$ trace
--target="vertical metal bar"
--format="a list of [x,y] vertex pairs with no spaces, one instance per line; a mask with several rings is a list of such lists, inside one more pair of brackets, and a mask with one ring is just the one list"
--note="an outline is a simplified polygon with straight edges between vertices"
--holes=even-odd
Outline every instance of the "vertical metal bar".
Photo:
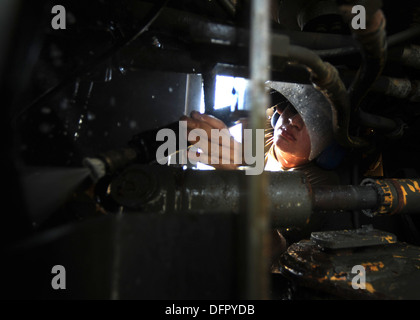
[[212,67],[207,67],[209,68],[206,68],[202,75],[203,79],[204,98],[205,104],[205,113],[209,114],[213,114],[214,110],[215,101],[216,79],[216,75],[214,72]]
[[[267,193],[268,177],[264,174],[250,175],[248,214],[247,224],[246,271],[246,299],[268,299],[269,295],[269,246],[270,246],[268,234],[270,220],[267,201]],[[251,26],[250,51],[251,95],[251,116],[250,123],[253,133],[253,143],[255,148],[256,143],[265,143],[262,141],[256,141],[256,130],[264,130],[265,122],[265,109],[268,104],[268,98],[265,88],[265,83],[269,78],[270,44],[270,19],[269,12],[270,0],[252,0],[250,14]]]

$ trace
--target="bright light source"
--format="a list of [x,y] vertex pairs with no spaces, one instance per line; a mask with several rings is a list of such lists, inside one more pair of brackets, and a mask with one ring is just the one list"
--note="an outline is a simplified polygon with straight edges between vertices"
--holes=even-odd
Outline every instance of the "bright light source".
[[[226,76],[216,76],[215,103],[214,109],[224,108],[230,106],[232,112],[238,103],[238,109],[241,110],[245,108],[245,101],[246,89],[248,84],[248,80],[241,78]],[[228,129],[236,141],[242,142],[242,124],[238,124]],[[202,170],[213,170],[214,167],[198,162],[196,168]],[[202,87],[201,101],[200,106],[200,112],[205,113],[204,91]]]
[[200,110],[200,113],[204,113],[205,111],[204,93],[204,90],[202,85],[201,91],[201,95],[200,108],[199,112]]
[[217,76],[216,79],[216,85],[215,104],[214,108],[216,109],[223,108],[228,106],[232,106],[236,101],[235,100],[235,96],[232,92],[232,91],[234,87],[234,79],[233,77],[223,76]]
[[242,142],[242,123],[239,123],[239,124],[232,126],[229,130],[231,134],[237,142]]
[[227,76],[216,76],[216,83],[215,104],[214,108],[217,109],[226,107],[231,106],[232,111],[238,101],[239,110],[243,108],[243,99],[247,83],[246,79]]

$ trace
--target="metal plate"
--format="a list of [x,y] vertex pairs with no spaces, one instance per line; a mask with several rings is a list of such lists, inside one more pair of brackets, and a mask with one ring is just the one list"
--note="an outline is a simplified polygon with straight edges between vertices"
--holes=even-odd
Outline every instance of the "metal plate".
[[311,233],[311,240],[313,240],[315,244],[327,249],[334,249],[353,248],[369,246],[396,243],[397,239],[394,234],[374,229],[370,226],[362,226],[362,228],[349,230],[330,231],[322,232],[315,232]]
[[[309,290],[318,294],[326,294],[335,299],[389,299],[393,300],[410,299],[420,299],[420,292],[417,287],[420,282],[420,247],[401,242],[383,245],[368,246],[350,249],[332,250],[325,250],[310,240],[303,240],[290,246],[280,259],[279,272],[291,280],[302,291]],[[358,274],[354,267],[363,268],[365,277],[365,288],[359,287],[353,288],[353,282]]]

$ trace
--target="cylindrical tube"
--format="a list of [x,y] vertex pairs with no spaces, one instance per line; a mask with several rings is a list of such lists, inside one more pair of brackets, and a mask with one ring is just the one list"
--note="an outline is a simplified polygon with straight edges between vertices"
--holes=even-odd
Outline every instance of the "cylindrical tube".
[[157,157],[157,149],[161,146],[162,142],[156,139],[160,130],[170,130],[175,133],[175,150],[179,151],[187,149],[187,141],[186,137],[182,136],[181,129],[181,122],[177,121],[162,127],[142,132],[133,136],[129,142],[127,147],[113,150],[109,150],[92,157],[88,157],[83,160],[83,165],[90,169],[92,179],[96,182],[107,174],[111,174],[112,175],[121,170],[134,163],[151,163],[159,160]]
[[401,57],[401,61],[404,65],[418,69],[420,69],[420,61],[419,63],[420,57],[420,46],[413,45],[411,46],[405,47],[403,53]]
[[294,62],[305,65],[311,75],[311,81],[325,97],[331,105],[333,129],[335,138],[341,145],[349,147],[362,147],[367,145],[366,141],[358,137],[350,136],[348,131],[349,127],[351,111],[351,106],[349,96],[346,88],[336,68],[330,64],[323,61],[320,57],[310,50],[297,46],[292,45],[288,47],[289,59]]
[[378,206],[379,202],[378,194],[373,187],[365,186],[357,186],[348,185],[344,186],[319,186],[313,187],[312,193],[313,195],[313,209],[316,211],[325,211],[346,210],[374,209]]

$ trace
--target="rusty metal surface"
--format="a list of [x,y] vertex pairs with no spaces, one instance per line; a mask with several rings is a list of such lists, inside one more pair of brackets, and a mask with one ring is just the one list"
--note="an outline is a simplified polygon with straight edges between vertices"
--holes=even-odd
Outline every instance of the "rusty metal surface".
[[[147,211],[160,213],[195,212],[230,212],[235,213],[246,212],[249,198],[252,193],[247,188],[251,183],[251,176],[246,175],[244,170],[204,170],[185,170],[178,167],[141,165],[137,164],[128,167],[112,180],[109,189],[109,195],[127,211]],[[414,179],[383,179],[379,180],[365,179],[360,186],[312,186],[308,180],[302,172],[264,172],[262,176],[267,178],[267,190],[264,198],[270,203],[269,210],[273,227],[307,226],[311,221],[313,212],[330,213],[340,212],[348,210],[360,210],[369,217],[377,215],[406,214],[414,214],[419,213],[420,193],[419,181]]]
[[[117,202],[124,207],[126,212],[140,212],[145,211],[170,214],[182,212],[221,213],[237,213],[246,212],[250,195],[248,188],[251,176],[245,174],[244,170],[185,170],[181,168],[165,166],[132,165],[126,169],[111,182],[109,189],[110,196]],[[268,208],[273,225],[282,227],[307,225],[310,221],[312,206],[310,194],[310,187],[302,173],[296,172],[263,172],[268,184],[265,197],[271,204]]]
[[[246,200],[246,210],[247,216],[245,230],[241,231],[246,235],[244,255],[246,268],[245,285],[246,298],[251,299],[267,299],[270,285],[268,276],[269,264],[269,230],[271,220],[269,206],[269,197],[267,196],[268,186],[268,176],[264,174],[253,174],[250,177],[247,186],[248,196]],[[271,52],[270,39],[270,34],[271,30],[269,22],[270,13],[269,8],[269,2],[264,0],[252,0],[250,14],[251,33],[250,42],[250,72],[251,76],[250,81],[251,110],[249,122],[252,128],[255,151],[257,150],[256,135],[256,131],[264,129],[265,123],[265,109],[269,101],[264,85],[269,76],[269,68]],[[263,157],[262,153],[259,157]]]
[[362,210],[366,215],[371,217],[377,215],[382,215],[386,214],[390,215],[403,213],[416,214],[420,213],[419,207],[420,197],[420,181],[417,179],[389,179],[377,180],[368,178],[363,180],[361,184],[364,186],[371,186],[375,187],[381,199],[380,204],[376,210]]
[[410,45],[412,46],[405,47],[401,59],[403,64],[407,66],[413,67],[419,70],[420,66],[420,62],[419,64],[420,58],[420,47],[415,45]]
[[311,160],[315,158],[331,143],[333,136],[332,115],[330,103],[323,94],[312,85],[307,85],[291,83],[268,81],[267,86],[281,93],[294,107],[302,118],[308,129],[308,133],[310,137],[311,145],[311,152],[309,158]]
[[[339,299],[388,299],[392,300],[409,299],[420,299],[420,292],[417,287],[420,280],[420,248],[401,242],[392,244],[371,246],[351,249],[331,250],[324,250],[313,241],[309,240],[304,240],[290,246],[280,259],[280,268],[275,272],[280,272],[299,286],[315,290],[323,293],[327,293]],[[365,289],[353,289],[352,282],[356,274],[351,271],[355,265],[363,266],[366,274],[366,280]]]
[[313,188],[314,210],[326,211],[336,210],[338,207],[341,210],[356,210],[370,208],[374,209],[378,204],[378,194],[372,187],[362,186],[355,186],[350,185],[346,186],[317,186]]

